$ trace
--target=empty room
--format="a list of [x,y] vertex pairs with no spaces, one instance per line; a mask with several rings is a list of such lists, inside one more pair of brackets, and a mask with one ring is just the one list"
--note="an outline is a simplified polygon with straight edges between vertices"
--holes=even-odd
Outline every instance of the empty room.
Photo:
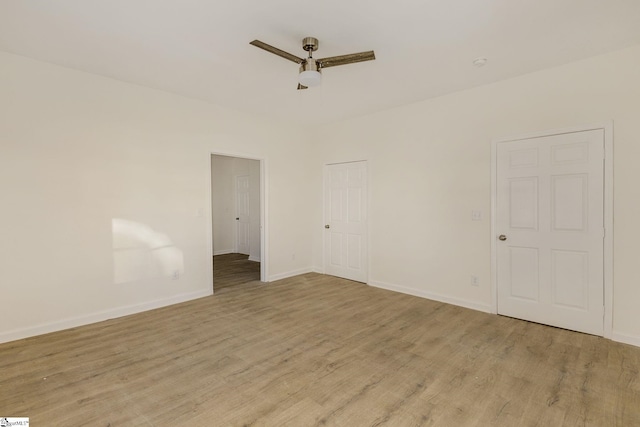
[[75,426],[640,426],[640,281],[633,265],[639,262],[640,218],[640,78],[640,2],[634,0],[446,1],[244,1],[7,0],[0,3],[0,425]]

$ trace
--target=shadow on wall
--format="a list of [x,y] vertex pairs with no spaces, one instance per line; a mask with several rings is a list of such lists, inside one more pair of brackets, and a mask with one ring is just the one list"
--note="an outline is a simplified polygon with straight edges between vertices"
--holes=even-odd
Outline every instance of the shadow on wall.
[[125,219],[115,218],[112,222],[114,265],[114,283],[118,284],[160,277],[170,277],[176,279],[182,274],[184,269],[183,252],[175,246],[168,236],[154,230],[147,225]]

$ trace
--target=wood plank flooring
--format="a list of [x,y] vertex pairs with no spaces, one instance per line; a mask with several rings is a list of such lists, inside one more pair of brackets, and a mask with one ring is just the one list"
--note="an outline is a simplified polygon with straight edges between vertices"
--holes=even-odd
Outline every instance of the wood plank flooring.
[[249,282],[260,281],[260,262],[248,261],[248,255],[234,253],[229,254],[217,255],[213,257],[214,292],[217,293],[224,289]]
[[640,426],[640,349],[600,338],[479,312],[312,273],[268,284],[253,281],[229,287],[216,295],[165,308],[64,331],[0,345],[0,416],[28,416],[33,426],[521,426]]

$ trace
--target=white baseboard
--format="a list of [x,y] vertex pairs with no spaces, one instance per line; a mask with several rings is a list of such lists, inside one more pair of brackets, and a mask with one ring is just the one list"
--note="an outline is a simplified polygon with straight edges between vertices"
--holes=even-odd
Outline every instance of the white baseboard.
[[620,333],[614,331],[612,334],[611,339],[614,341],[640,347],[640,336],[636,336]]
[[67,329],[99,322],[110,319],[121,317],[196,299],[212,295],[212,289],[199,291],[181,294],[167,298],[147,302],[103,311],[90,314],[42,324],[30,327],[0,333],[0,343],[8,342]]
[[248,260],[250,261],[257,262],[261,262],[261,259],[258,257],[249,256]]
[[234,253],[234,250],[232,249],[227,249],[223,250],[218,250],[213,252],[214,257],[215,256],[220,255],[224,255]]
[[305,268],[292,271],[281,273],[276,274],[269,276],[268,281],[270,282],[280,280],[291,277],[308,273],[313,272],[319,272],[314,268],[309,267]]
[[491,313],[491,306],[486,304],[479,303],[462,299],[438,294],[426,291],[408,287],[376,281],[369,281],[368,284],[372,286],[384,289],[420,297],[432,300],[459,306],[471,309],[488,313]]

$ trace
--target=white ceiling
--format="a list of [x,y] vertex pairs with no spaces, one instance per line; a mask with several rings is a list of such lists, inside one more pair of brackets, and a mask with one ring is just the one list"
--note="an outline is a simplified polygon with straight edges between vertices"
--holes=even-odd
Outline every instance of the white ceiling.
[[[313,2],[306,0],[1,0],[0,5],[0,50],[200,99],[231,108],[300,123],[326,123],[397,106],[496,81],[640,43],[640,0],[320,0]],[[377,60],[325,69],[322,87],[296,91],[298,65],[249,45],[255,38],[302,57],[301,39],[306,36],[318,37],[321,46],[315,57],[326,57],[375,49]],[[478,69],[471,64],[476,57],[488,57],[487,66]]]

